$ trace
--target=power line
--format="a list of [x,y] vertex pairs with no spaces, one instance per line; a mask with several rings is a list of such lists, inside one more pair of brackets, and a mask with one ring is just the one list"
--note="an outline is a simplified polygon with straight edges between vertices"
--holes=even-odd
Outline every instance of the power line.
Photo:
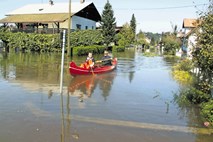
[[[115,10],[141,10],[139,11],[148,10],[162,10],[173,9],[188,8],[192,7],[205,6],[209,4],[197,4],[195,5],[188,5],[180,6],[166,7],[162,7],[148,8],[132,8],[134,9],[126,8],[112,8]],[[98,7],[101,8],[103,7]]]

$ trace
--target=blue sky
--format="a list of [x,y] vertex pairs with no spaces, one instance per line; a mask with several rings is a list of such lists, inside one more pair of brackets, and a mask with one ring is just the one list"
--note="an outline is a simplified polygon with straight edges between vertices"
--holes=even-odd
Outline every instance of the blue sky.
[[[199,18],[197,12],[206,10],[207,6],[201,4],[208,4],[208,0],[109,0],[110,4],[111,4],[114,11],[115,19],[116,17],[117,26],[121,26],[127,22],[130,22],[133,13],[134,14],[137,22],[137,31],[141,30],[144,32],[150,32],[159,33],[164,32],[171,31],[173,25],[177,25],[179,30],[181,29],[183,20],[185,18]],[[18,1],[10,0],[0,0],[0,18],[4,18],[5,14],[15,9],[23,6],[27,4],[38,3],[48,3],[49,0],[16,0]],[[93,2],[97,8],[100,14],[101,14],[104,6],[107,0],[87,0]],[[55,2],[69,2],[69,0],[52,0]],[[72,0],[72,2],[81,1],[79,0]],[[197,5],[196,7],[193,5]]]

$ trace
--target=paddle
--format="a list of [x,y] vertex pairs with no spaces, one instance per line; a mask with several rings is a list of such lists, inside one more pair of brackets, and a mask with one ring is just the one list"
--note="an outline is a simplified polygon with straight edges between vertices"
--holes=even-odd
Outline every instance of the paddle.
[[95,75],[93,70],[91,66],[90,67],[90,68],[92,72],[93,75]]
[[107,58],[109,59],[100,60],[96,61],[96,63],[100,63],[105,61],[112,60],[112,58]]

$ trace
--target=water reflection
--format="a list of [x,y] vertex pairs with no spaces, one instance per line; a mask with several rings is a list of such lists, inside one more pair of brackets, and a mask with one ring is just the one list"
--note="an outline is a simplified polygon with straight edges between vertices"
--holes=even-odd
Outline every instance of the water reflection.
[[109,73],[96,75],[86,75],[76,76],[71,79],[69,84],[68,87],[68,92],[72,95],[78,96],[79,97],[79,101],[82,102],[84,98],[90,98],[94,92],[95,89],[99,88],[98,94],[101,94],[104,98],[106,100],[110,93],[113,82],[115,75],[115,73],[113,72]]

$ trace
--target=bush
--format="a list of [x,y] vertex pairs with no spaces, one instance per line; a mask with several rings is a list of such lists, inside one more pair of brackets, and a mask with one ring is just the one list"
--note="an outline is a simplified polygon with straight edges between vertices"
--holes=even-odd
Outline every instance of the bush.
[[175,80],[176,80],[181,84],[187,85],[192,83],[193,79],[189,72],[184,71],[180,71],[176,70],[172,72],[172,74]]
[[94,45],[90,46],[80,46],[74,47],[74,52],[73,50],[74,54],[75,54],[79,56],[86,55],[90,52],[94,54],[100,54],[104,52],[105,48],[105,46],[97,45]]
[[70,37],[71,41],[69,42],[71,42],[71,46],[73,47],[80,46],[98,45],[103,45],[103,38],[102,34],[100,30],[78,30],[76,31],[71,33],[71,39]]
[[125,51],[125,47],[123,46],[113,46],[113,51],[118,52],[124,52]]
[[190,72],[193,68],[192,61],[188,59],[183,59],[185,60],[182,60],[173,67],[174,70],[185,71]]
[[163,37],[162,41],[164,44],[164,54],[169,55],[175,55],[177,49],[179,49],[181,44],[180,40],[175,37],[177,36],[171,35],[167,35]]
[[209,122],[213,125],[213,100],[212,98],[209,102],[205,103],[204,102],[201,106],[202,110],[201,108],[201,113],[204,119],[204,121],[208,121]]

